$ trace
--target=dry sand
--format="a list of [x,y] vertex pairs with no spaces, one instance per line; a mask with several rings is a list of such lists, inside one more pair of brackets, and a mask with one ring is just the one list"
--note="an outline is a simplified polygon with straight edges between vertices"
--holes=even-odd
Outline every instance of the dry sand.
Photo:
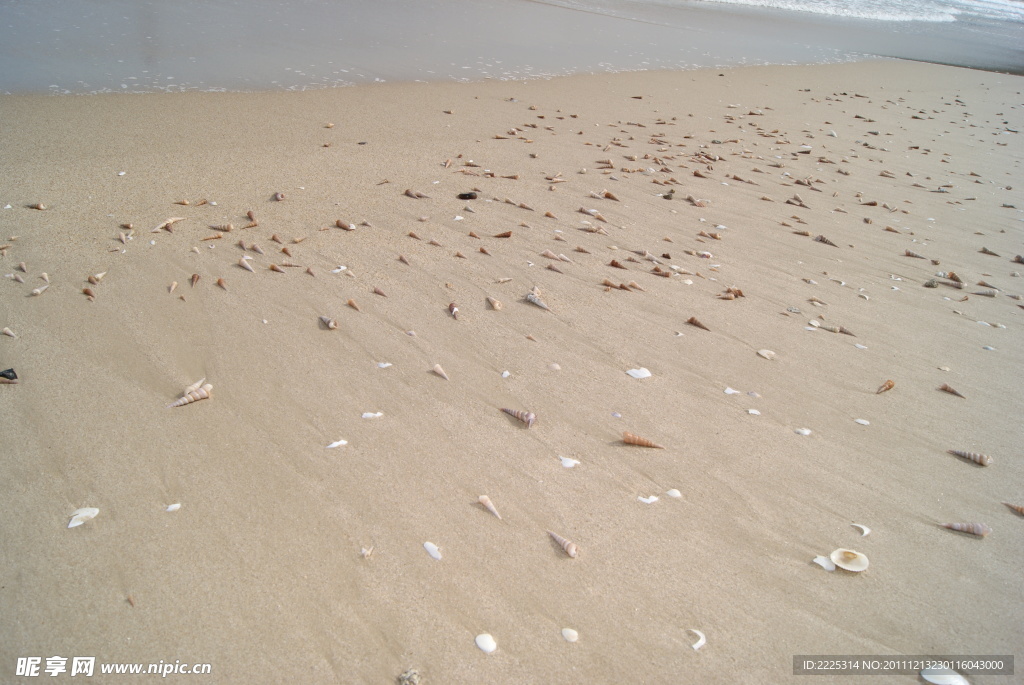
[[[0,337],[0,368],[14,367],[21,383],[2,386],[2,679],[12,683],[17,656],[96,656],[99,662],[211,662],[211,677],[170,677],[171,682],[389,683],[410,667],[427,683],[811,682],[791,675],[794,654],[1011,654],[1024,644],[1020,587],[1024,521],[1000,502],[1024,504],[1021,300],[1021,177],[1022,78],[921,64],[880,61],[846,65],[580,76],[548,81],[372,86],[305,93],[3,98],[0,107],[0,228],[5,248],[1,286],[0,319],[18,338]],[[854,548],[871,558],[864,573],[827,572],[810,561],[837,548]],[[185,386],[205,375],[213,398],[166,410]],[[939,527],[958,522],[986,522],[994,531],[984,540]],[[939,270],[959,273],[967,287],[922,287]],[[547,536],[550,529],[577,543],[580,555],[572,560]],[[98,507],[98,517],[68,531],[69,517],[79,507]],[[947,454],[950,448],[990,454],[986,468]],[[658,451],[621,443],[628,430],[666,446]],[[498,410],[504,406],[536,413],[532,429]],[[487,656],[473,644],[479,633],[493,634],[499,649]],[[856,337],[808,328],[811,321],[852,330]],[[973,295],[982,279],[999,290],[995,298]],[[551,312],[524,301],[535,285]],[[653,276],[647,250],[673,277]],[[150,230],[171,217],[184,217],[170,232]],[[637,381],[624,372],[640,366],[654,375]],[[476,503],[489,494],[502,520]],[[440,562],[425,553],[426,540],[441,547]],[[580,632],[574,645],[559,635],[566,626]],[[235,225],[217,241],[210,224]],[[696,653],[691,627],[708,636]],[[608,290],[602,280],[641,286]],[[745,297],[718,299],[732,285]],[[260,225],[242,230],[251,209]],[[966,399],[936,390],[946,382]],[[245,253],[256,273],[236,266]]]

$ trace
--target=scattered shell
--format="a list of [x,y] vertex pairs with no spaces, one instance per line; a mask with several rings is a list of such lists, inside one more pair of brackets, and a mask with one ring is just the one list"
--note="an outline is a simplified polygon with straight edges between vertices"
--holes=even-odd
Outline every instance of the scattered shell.
[[836,566],[829,558],[818,555],[811,561],[817,564],[827,571],[832,572],[835,570]]
[[167,408],[180,407],[200,400],[210,398],[213,384],[206,383],[198,389],[185,393],[183,397],[167,406]]
[[568,556],[572,558],[576,558],[578,553],[576,545],[572,542],[561,536],[551,531],[547,531],[553,540],[560,545]]
[[647,504],[651,504],[658,501],[660,499],[656,496],[653,495],[648,497],[638,496],[638,501]]
[[673,498],[677,498],[677,499],[682,497],[681,492],[677,489],[672,489],[666,491],[666,495]]
[[978,453],[958,450],[947,450],[947,453],[972,461],[982,466],[989,466],[992,460],[990,456]]
[[748,409],[747,412],[748,414],[757,416],[761,415],[761,412],[755,409]]
[[0,333],[1,333],[12,338],[17,338],[17,335],[8,327],[4,327]]
[[48,289],[49,285],[47,284],[35,289],[31,291],[31,296],[36,296],[40,295]]
[[433,373],[447,381],[449,378],[445,371],[439,364],[435,364],[432,369]]
[[698,638],[697,642],[691,645],[694,651],[701,649],[707,642],[705,635],[701,631],[694,629],[687,629],[687,631],[695,634]]
[[423,544],[424,548],[429,555],[436,560],[441,560],[442,557],[439,549],[437,545],[433,543],[428,541]]
[[495,507],[490,499],[487,495],[482,495],[478,497],[478,502],[498,519],[501,520],[502,518]]
[[255,273],[254,269],[248,262],[244,257],[237,262],[238,266],[250,272]]
[[1001,502],[1013,511],[1022,516],[1024,516],[1024,506],[1019,505],[1015,505],[1007,502]]
[[920,675],[923,680],[934,685],[970,685],[969,681],[963,676],[948,668],[934,667],[924,669],[920,671]]
[[531,428],[536,420],[536,416],[531,412],[511,409],[505,408],[501,408],[502,411],[512,416],[526,424],[527,428]]
[[182,390],[182,394],[186,395],[191,392],[197,391],[202,387],[206,380],[205,376],[198,381],[188,386]]
[[760,356],[768,360],[771,360],[775,358],[776,354],[774,351],[766,349],[761,349],[756,353]]
[[980,537],[984,537],[991,533],[991,528],[983,523],[945,523],[940,525],[948,529],[973,535]]
[[860,572],[866,570],[869,564],[868,558],[864,554],[851,550],[841,548],[834,551],[830,554],[831,561],[838,567],[851,572]]
[[181,503],[175,503],[167,506],[165,510],[167,512],[175,512],[179,511],[181,507]]
[[346,445],[349,443],[344,439],[332,442],[325,447],[327,449],[331,449]]
[[78,509],[72,513],[68,528],[76,527],[97,516],[99,512],[98,508],[87,507]]
[[910,250],[905,250],[905,256],[914,258],[927,259],[924,256]]
[[562,637],[568,642],[573,643],[577,642],[579,638],[578,632],[576,630],[569,628],[562,628],[561,633]]
[[812,432],[810,429],[806,428],[800,428],[795,430],[795,434],[796,433],[803,436],[809,436]]
[[876,392],[876,394],[880,394],[887,391],[892,389],[895,384],[893,380],[888,380],[880,386]]
[[647,369],[643,367],[637,369],[631,369],[626,371],[627,374],[636,379],[641,379],[651,377],[652,373]]
[[337,329],[338,324],[335,320],[330,318],[326,316],[319,316],[318,318],[321,323],[329,330],[333,330]]
[[361,418],[366,419],[372,419],[379,418],[383,416],[383,412],[365,412],[361,414]]
[[862,537],[867,536],[872,530],[866,526],[862,524],[853,523],[851,526],[860,529]]
[[497,648],[497,644],[493,637],[489,634],[485,633],[476,636],[475,641],[477,647],[487,654],[493,653]]
[[560,461],[562,466],[566,468],[572,468],[580,464],[580,461],[572,458],[567,457],[559,456]]
[[492,297],[486,297],[487,301],[490,305],[491,309],[496,311],[502,309],[502,303],[496,299]]
[[947,384],[942,384],[938,389],[945,392],[956,396],[962,398],[966,397]]
[[458,308],[454,302],[449,304],[448,309],[449,312],[452,317],[457,320],[458,318]]
[[622,441],[626,444],[652,448],[661,449],[665,449],[664,447],[646,438],[641,437],[625,430],[622,435]]
[[525,299],[532,304],[542,309],[550,311],[550,307],[545,303],[535,294],[535,293],[531,292],[526,294]]
[[690,317],[687,321],[687,323],[698,328],[711,332],[709,328],[708,328],[695,317]]
[[857,424],[862,425],[866,426],[871,424],[869,421],[865,419],[855,419],[855,423],[859,423]]

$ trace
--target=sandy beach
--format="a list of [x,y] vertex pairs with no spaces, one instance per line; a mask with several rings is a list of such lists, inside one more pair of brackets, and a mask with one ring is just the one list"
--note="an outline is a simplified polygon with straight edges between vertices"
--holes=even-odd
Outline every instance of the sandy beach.
[[[423,683],[839,683],[850,676],[795,676],[794,655],[1013,655],[1024,643],[1019,582],[1024,556],[1024,517],[1003,504],[1024,505],[1021,438],[1024,299],[1021,176],[1024,77],[879,59],[851,64],[583,75],[531,81],[370,85],[301,93],[189,93],[79,97],[10,96],[0,99],[0,329],[0,367],[14,369],[19,383],[0,385],[3,432],[0,680],[15,683],[18,658],[96,656],[95,683],[130,681],[98,672],[102,663],[210,663],[210,675],[170,675],[168,683],[391,683],[412,669]],[[826,570],[811,560],[850,548],[871,560],[866,571]],[[200,377],[213,386],[210,398],[167,409]],[[946,529],[943,523],[985,523],[992,533],[981,537]],[[648,438],[663,450],[625,444],[624,431]],[[97,516],[68,529],[79,508],[98,508]],[[486,632],[498,646],[488,655],[473,642]],[[1015,683],[1006,676],[968,676],[972,683]],[[985,467],[948,450],[990,455]],[[501,408],[536,414],[531,428]],[[570,558],[548,530],[576,544]],[[922,682],[915,672],[885,682]],[[488,495],[501,519],[478,503]]]

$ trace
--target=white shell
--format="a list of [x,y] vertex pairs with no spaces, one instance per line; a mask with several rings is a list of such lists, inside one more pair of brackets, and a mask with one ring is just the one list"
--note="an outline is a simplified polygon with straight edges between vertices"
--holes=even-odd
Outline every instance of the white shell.
[[864,345],[859,343],[855,343],[854,345],[857,349],[861,349],[864,350],[868,349],[867,346]]
[[579,638],[578,632],[576,630],[569,628],[562,628],[561,633],[562,637],[568,642],[573,643],[577,642]]
[[168,512],[175,512],[181,509],[181,503],[175,503],[167,506],[165,511]]
[[724,390],[724,393],[730,395],[737,394],[741,394],[741,391],[733,389],[734,388],[728,387]]
[[805,428],[800,428],[795,430],[795,434],[796,433],[800,435],[807,436],[811,434],[813,432],[809,429]]
[[626,371],[627,374],[636,379],[641,379],[651,377],[652,373],[647,369],[642,367],[637,369],[631,369]]
[[817,556],[811,561],[817,564],[827,571],[832,572],[836,569],[836,565],[828,558],[821,556]]
[[694,629],[686,629],[690,632],[694,633],[698,638],[697,642],[692,645],[693,650],[696,651],[703,647],[707,641],[705,635],[701,631]]
[[580,461],[575,459],[559,456],[562,466],[566,468],[572,468],[581,463]]
[[387,362],[379,362],[378,361],[377,366],[382,369],[392,366],[392,364]]
[[928,668],[920,671],[920,675],[923,680],[934,685],[969,685],[969,681],[963,676],[949,669],[941,668]]
[[503,378],[507,378],[511,376],[510,372],[506,370],[501,373],[501,377]]
[[493,637],[489,634],[485,633],[479,635],[475,638],[475,642],[478,648],[484,652],[489,654],[494,652],[497,648],[497,644]]
[[871,533],[871,529],[866,526],[862,524],[854,523],[850,525],[861,530],[861,535],[862,537],[866,536]]
[[423,544],[424,548],[430,556],[436,560],[441,560],[442,557],[439,549],[437,545],[433,543],[428,541]]
[[362,414],[362,418],[367,419],[379,418],[379,417],[383,416],[383,412],[366,412]]
[[755,409],[748,409],[747,412],[748,414],[757,416],[761,415],[761,412]]
[[646,497],[638,496],[638,500],[643,503],[647,504],[651,504],[659,500],[658,496],[651,495],[653,496]]
[[342,446],[348,444],[346,440],[339,440],[334,442],[333,442],[326,446],[327,449],[338,448],[336,447]]
[[869,564],[868,559],[865,555],[855,551],[841,548],[833,551],[830,555],[830,559],[835,563],[837,567],[853,572],[860,572],[867,569]]
[[865,426],[870,425],[870,421],[863,419],[855,419],[855,422],[861,425]]
[[756,353],[760,356],[768,360],[771,360],[775,358],[776,354],[775,352],[767,349],[761,349]]
[[680,498],[682,497],[681,492],[677,489],[671,489],[666,492],[666,496],[667,495],[673,498]]
[[81,525],[85,522],[97,516],[99,512],[98,508],[87,507],[78,509],[72,513],[68,528],[76,527]]

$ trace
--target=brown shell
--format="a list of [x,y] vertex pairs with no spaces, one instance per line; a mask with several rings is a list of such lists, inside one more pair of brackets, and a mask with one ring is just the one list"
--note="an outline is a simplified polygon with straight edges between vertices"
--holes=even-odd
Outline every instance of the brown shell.
[[959,532],[966,533],[980,537],[984,537],[992,532],[990,527],[983,523],[943,523],[942,527]]
[[887,380],[877,390],[876,394],[880,394],[887,391],[892,389],[895,384],[893,380]]
[[1024,516],[1024,506],[1019,505],[1015,505],[1007,502],[1003,502],[1003,504],[1019,515]]
[[623,442],[627,444],[652,448],[664,449],[664,447],[650,440],[624,430],[622,437]]
[[965,398],[965,396],[947,384],[942,384],[938,389],[945,392],[956,396],[961,398]]
[[285,273],[283,269],[275,264],[270,264],[268,268],[273,271],[280,273]]
[[567,539],[551,531],[547,531],[550,536],[556,543],[560,545],[567,555],[571,558],[576,558],[579,553],[575,544]]
[[690,317],[686,323],[699,328],[710,332],[710,329],[708,328],[695,317]]
[[195,390],[191,391],[187,393],[180,399],[168,405],[167,408],[178,407],[204,399],[211,397],[212,385],[208,383]]
[[814,240],[821,243],[832,246],[838,246],[823,235],[819,235],[812,240]]
[[914,258],[927,259],[924,256],[910,250],[905,250],[905,256]]
[[982,466],[988,466],[992,461],[990,456],[973,452],[958,450],[947,450],[947,453],[972,461]]
[[357,311],[361,311],[360,307],[359,306],[353,299],[349,299],[346,304]]
[[506,413],[526,424],[527,428],[531,428],[536,420],[536,416],[531,412],[505,408],[501,408],[501,411]]
[[200,275],[195,273],[191,275],[191,286],[194,287],[200,279]]

